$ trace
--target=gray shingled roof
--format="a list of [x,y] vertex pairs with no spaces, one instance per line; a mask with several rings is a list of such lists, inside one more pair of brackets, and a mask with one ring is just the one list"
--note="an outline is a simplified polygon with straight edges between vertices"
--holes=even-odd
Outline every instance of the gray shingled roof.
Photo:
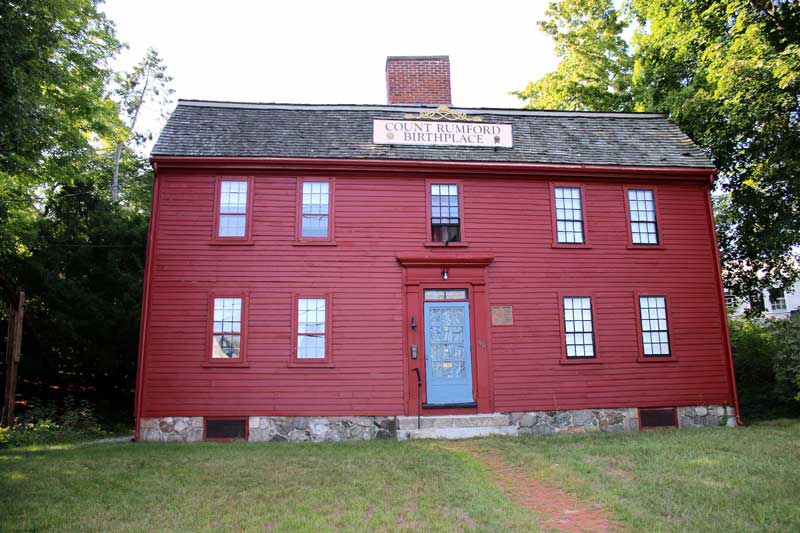
[[372,143],[372,120],[376,118],[393,119],[403,118],[404,114],[432,110],[426,106],[388,106],[253,104],[180,100],[152,151],[154,156],[386,159],[393,160],[465,161],[665,167],[712,168],[710,161],[694,143],[663,115],[647,113],[594,113],[452,108],[456,111],[482,117],[484,123],[513,124],[513,148],[377,145]]

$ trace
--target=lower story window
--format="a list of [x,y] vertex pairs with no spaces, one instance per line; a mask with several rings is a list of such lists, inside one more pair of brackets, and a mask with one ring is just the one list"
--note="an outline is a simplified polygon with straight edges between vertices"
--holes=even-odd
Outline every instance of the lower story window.
[[769,289],[768,293],[770,305],[772,311],[786,311],[787,309],[785,294],[783,290],[779,288],[772,288],[774,289]]
[[327,358],[326,349],[326,298],[298,298],[297,347],[296,358],[301,359],[323,359]]
[[666,298],[663,296],[639,296],[639,303],[644,357],[662,357],[671,355],[670,348],[666,304]]
[[568,359],[591,358],[595,357],[594,338],[591,297],[563,297],[566,355]]
[[241,336],[242,298],[214,298],[213,338],[211,359],[238,359],[241,355]]

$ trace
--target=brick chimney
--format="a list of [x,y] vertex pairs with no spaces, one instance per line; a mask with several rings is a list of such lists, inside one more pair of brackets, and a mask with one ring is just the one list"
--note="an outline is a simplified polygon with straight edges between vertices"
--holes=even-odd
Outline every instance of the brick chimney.
[[387,96],[388,104],[451,104],[450,69],[449,56],[389,56],[386,62]]

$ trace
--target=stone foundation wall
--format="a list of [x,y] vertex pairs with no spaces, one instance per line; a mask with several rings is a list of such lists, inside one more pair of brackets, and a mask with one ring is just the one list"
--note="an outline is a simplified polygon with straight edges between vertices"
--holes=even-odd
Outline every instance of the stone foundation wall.
[[690,428],[714,426],[726,425],[733,428],[736,424],[735,415],[735,409],[732,407],[726,407],[722,405],[703,405],[705,406],[681,407],[677,408],[679,426],[682,428]]
[[140,440],[151,442],[194,442],[203,440],[203,428],[204,426],[202,417],[164,417],[160,418],[144,418],[140,419]]
[[396,428],[395,417],[265,417],[249,417],[249,438],[250,442],[277,441],[302,442],[306,441],[319,442],[326,441],[330,442],[394,438]]
[[518,435],[541,435],[559,433],[586,433],[599,431],[608,432],[637,431],[639,427],[638,410],[634,408],[624,408],[622,409],[597,409],[546,411],[516,412],[510,413],[511,425],[516,427]]
[[[249,442],[331,442],[394,438],[397,431],[397,419],[393,417],[372,417],[362,416],[340,417],[292,417],[250,416],[249,421]],[[523,435],[542,435],[560,433],[580,433],[637,431],[639,427],[638,408],[621,408],[617,409],[595,409],[515,412],[496,415],[503,418],[502,427],[515,429],[503,433]],[[157,418],[142,418],[140,422],[140,440],[154,442],[194,442],[203,440],[203,417],[161,417]],[[720,405],[677,407],[679,428],[690,428],[727,425],[731,427],[736,425],[734,408]],[[458,422],[469,427],[469,416]],[[452,425],[456,419],[448,420]]]

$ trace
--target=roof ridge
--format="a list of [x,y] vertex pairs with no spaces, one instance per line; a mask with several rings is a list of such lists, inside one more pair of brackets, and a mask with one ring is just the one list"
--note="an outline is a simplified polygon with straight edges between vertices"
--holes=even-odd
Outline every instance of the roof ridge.
[[[435,109],[437,105],[375,104],[309,104],[244,102],[186,99],[179,99],[177,104],[189,107],[206,107],[252,109],[314,110],[349,111],[361,111],[368,110],[394,112],[411,112],[428,109]],[[585,111],[541,110],[449,106],[454,111],[503,116],[536,116],[569,117],[620,118],[647,119],[667,119],[667,115],[662,113],[642,112],[607,112]]]

